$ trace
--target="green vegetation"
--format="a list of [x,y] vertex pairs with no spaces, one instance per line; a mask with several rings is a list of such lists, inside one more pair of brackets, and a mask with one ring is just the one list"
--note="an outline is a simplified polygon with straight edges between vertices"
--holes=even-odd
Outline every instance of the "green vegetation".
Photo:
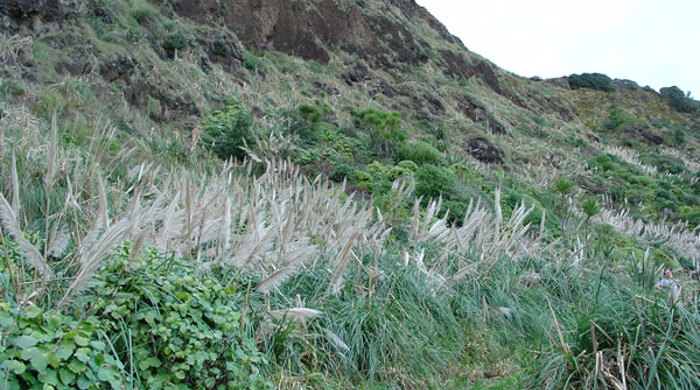
[[[300,37],[309,32],[318,47],[301,47],[284,34],[272,34],[265,46],[218,23],[197,24],[198,17],[229,18],[232,5],[221,3],[212,14],[193,1],[186,7],[161,7],[145,0],[86,1],[58,26],[48,17],[39,29],[0,34],[0,367],[0,388],[390,389],[537,388],[562,389],[694,389],[700,387],[698,284],[692,277],[698,257],[697,228],[700,223],[700,136],[697,117],[684,107],[698,103],[673,88],[657,93],[599,74],[571,75],[568,88],[558,80],[526,80],[497,68],[416,17],[407,17],[402,3],[369,1],[359,16],[388,31],[375,35],[381,54],[361,42],[365,34],[349,34],[361,43],[330,44],[306,22],[298,25]],[[655,287],[664,266],[671,267],[683,293],[676,303]],[[317,16],[328,10],[310,1],[298,10]],[[402,48],[414,38],[419,55]],[[307,58],[326,53],[327,61]]]
[[357,126],[362,130],[366,131],[370,137],[371,145],[376,150],[376,155],[380,158],[386,157],[391,158],[395,156],[398,148],[406,138],[406,133],[399,128],[401,113],[396,111],[388,112],[371,108],[367,108],[357,113],[355,121]]
[[[667,218],[674,221],[685,220],[693,227],[697,226],[698,222],[696,215],[700,207],[700,197],[689,175],[683,175],[674,177],[663,174],[658,174],[651,176],[644,173],[640,167],[624,161],[614,155],[606,154],[600,154],[594,159],[590,159],[588,163],[591,168],[595,168],[595,172],[591,178],[580,178],[579,181],[584,188],[607,188],[606,193],[615,201],[622,202],[626,201],[630,204],[632,211],[641,217],[653,220]],[[682,162],[659,154],[646,157],[645,160],[662,170],[677,174],[686,172]]]
[[663,99],[667,101],[669,105],[679,112],[690,113],[698,110],[698,103],[684,94],[678,87],[674,86],[670,87],[660,88],[660,94]]
[[399,161],[409,160],[419,165],[428,164],[440,164],[443,160],[443,156],[441,152],[431,145],[425,142],[417,141],[403,146],[399,149],[397,157]]
[[573,89],[586,88],[608,92],[613,92],[615,89],[610,78],[606,75],[598,73],[584,73],[580,74],[573,74],[568,77],[569,86]]
[[5,343],[0,346],[0,368],[3,372],[3,386],[8,389],[41,388],[48,385],[58,389],[80,388],[81,389],[120,388],[120,375],[123,370],[123,366],[110,349],[99,328],[98,322],[87,320],[80,321],[55,312],[45,311],[39,307],[32,305],[22,309],[14,307],[8,302],[0,302],[0,319]]
[[222,159],[237,158],[241,158],[245,156],[245,152],[240,148],[246,145],[251,146],[254,144],[254,140],[252,130],[252,123],[249,111],[238,103],[233,102],[226,105],[226,107],[220,110],[216,110],[208,114],[203,118],[201,123],[202,131],[202,145],[211,150],[217,156]]

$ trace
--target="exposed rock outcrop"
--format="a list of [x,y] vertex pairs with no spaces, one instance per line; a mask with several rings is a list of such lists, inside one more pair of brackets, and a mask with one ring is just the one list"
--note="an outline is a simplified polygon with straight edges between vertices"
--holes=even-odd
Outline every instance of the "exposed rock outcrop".
[[[208,22],[224,25],[237,34],[246,47],[275,50],[324,64],[329,61],[331,51],[335,48],[357,55],[373,65],[390,66],[396,63],[417,64],[427,61],[428,45],[394,18],[363,13],[356,1],[323,0],[309,1],[265,0],[203,0],[172,0],[174,11],[186,18],[202,23]],[[399,1],[409,14],[400,17],[424,17],[434,26],[437,22],[412,1]],[[442,34],[448,34],[443,27]]]
[[45,22],[62,22],[67,18],[76,14],[78,7],[77,0],[4,0],[0,2],[0,31],[4,32],[15,33],[23,26],[31,26],[36,18]]

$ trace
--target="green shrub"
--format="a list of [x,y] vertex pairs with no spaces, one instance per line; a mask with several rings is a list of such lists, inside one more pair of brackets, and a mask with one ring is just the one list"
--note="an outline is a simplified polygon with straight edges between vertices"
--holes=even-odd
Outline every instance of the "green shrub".
[[100,337],[99,322],[93,319],[78,321],[56,312],[45,311],[33,304],[22,309],[12,308],[9,302],[0,302],[0,324],[2,331],[2,342],[0,346],[0,381],[5,389],[47,388],[60,389],[122,389],[124,382],[122,372],[124,367],[113,355],[105,340]]
[[230,53],[230,49],[228,45],[225,40],[216,40],[211,43],[211,47],[212,53],[218,56],[223,57],[227,57]]
[[176,51],[181,50],[187,47],[190,43],[190,38],[181,31],[176,31],[176,32],[166,35],[163,39],[162,47],[164,48],[170,57],[173,57]]
[[415,196],[422,197],[426,200],[429,198],[437,198],[441,196],[446,199],[455,200],[459,198],[457,187],[458,180],[455,174],[449,169],[429,164],[427,164],[418,168],[415,174],[416,185],[415,192]]
[[375,150],[378,157],[391,157],[395,156],[397,150],[407,137],[406,133],[399,129],[401,121],[401,113],[396,111],[390,112],[370,108],[357,112],[354,119],[356,126],[367,131],[371,140],[371,145]]
[[616,132],[622,129],[625,125],[635,121],[635,118],[630,114],[621,108],[616,106],[611,109],[608,117],[603,123],[603,128],[611,132]]
[[535,116],[532,118],[535,123],[542,127],[548,127],[548,123],[545,119],[540,116]]
[[124,363],[126,372],[134,373],[132,384],[140,388],[189,388],[210,389],[222,386],[240,389],[259,389],[267,386],[260,370],[266,363],[254,340],[245,336],[241,327],[241,315],[237,309],[235,288],[227,287],[210,277],[196,274],[174,260],[165,258],[154,251],[147,251],[143,258],[131,261],[128,248],[124,246],[114,254],[97,278],[90,294],[82,297],[77,301],[109,337],[111,345]]
[[698,109],[699,103],[688,97],[676,86],[660,88],[660,94],[662,98],[667,101],[669,105],[677,111],[687,113],[693,112]]
[[425,142],[418,141],[403,146],[399,148],[397,156],[399,160],[408,160],[412,161],[418,165],[429,164],[437,165],[443,161],[443,154],[431,145]]
[[580,74],[573,74],[568,77],[568,81],[569,85],[572,89],[587,88],[608,92],[615,91],[612,81],[607,75],[596,73],[584,73]]
[[56,113],[60,115],[64,110],[66,108],[67,104],[65,97],[61,94],[51,90],[47,90],[42,96],[40,100],[35,107],[36,113],[46,118],[49,118]]
[[11,80],[4,79],[0,81],[0,99],[4,100],[10,97],[14,97],[21,96],[25,94],[25,90],[21,85],[16,82]]
[[347,180],[350,182],[354,182],[355,178],[354,174],[355,168],[345,164],[341,164],[334,168],[334,169],[330,175],[331,179],[336,182],[342,182],[343,180]]
[[251,127],[252,121],[249,111],[240,104],[234,102],[220,110],[216,110],[204,116],[201,122],[203,131],[202,138],[202,144],[207,148],[213,151],[216,156],[222,159],[237,158],[244,158],[245,152],[240,148],[246,144],[251,148],[254,144],[254,139]]
[[150,5],[144,5],[133,9],[130,13],[131,17],[135,19],[137,23],[142,24],[152,20],[156,17],[158,13],[157,9]]
[[686,171],[687,169],[684,162],[681,159],[667,155],[656,153],[646,154],[641,157],[642,161],[646,164],[654,165],[660,172],[669,172],[673,174],[680,174]]
[[302,118],[312,123],[317,123],[321,119],[322,113],[318,108],[312,105],[308,104],[303,104],[298,107],[298,111]]
[[413,176],[418,169],[418,165],[411,161],[401,161],[392,169],[391,173],[392,177],[397,178],[404,175]]

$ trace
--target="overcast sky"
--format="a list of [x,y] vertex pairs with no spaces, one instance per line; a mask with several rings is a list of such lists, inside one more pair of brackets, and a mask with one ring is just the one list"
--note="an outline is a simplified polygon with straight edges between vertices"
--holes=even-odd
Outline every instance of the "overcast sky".
[[416,0],[443,23],[455,35],[459,37],[468,49],[485,57],[500,67],[525,77],[538,76],[546,78],[557,77],[573,73],[594,72],[604,73],[613,78],[630,79],[642,86],[649,85],[657,90],[662,87],[676,85],[684,91],[690,91],[695,99],[700,98],[700,0],[596,0],[578,1],[556,0]]

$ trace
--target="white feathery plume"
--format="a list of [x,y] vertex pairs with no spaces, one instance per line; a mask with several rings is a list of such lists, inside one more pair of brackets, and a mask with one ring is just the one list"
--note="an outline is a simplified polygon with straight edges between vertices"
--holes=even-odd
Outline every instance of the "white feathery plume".
[[64,224],[61,228],[55,229],[54,234],[52,234],[50,247],[47,253],[50,257],[58,258],[62,256],[70,241],[71,236]]
[[270,316],[276,319],[288,318],[292,318],[296,320],[303,320],[320,317],[323,313],[323,312],[315,309],[305,308],[290,308],[288,309],[269,311]]
[[20,209],[19,184],[18,174],[17,169],[16,156],[13,150],[11,165],[12,163],[11,171],[12,193],[12,209],[15,215],[19,215]]
[[259,292],[267,292],[279,286],[291,276],[295,271],[296,273],[296,268],[292,267],[286,267],[278,270],[273,273],[253,289]]
[[339,350],[345,353],[350,353],[351,351],[345,342],[337,335],[333,332],[326,328],[322,328],[325,337]]
[[16,241],[22,250],[25,256],[29,259],[40,274],[45,278],[51,277],[52,273],[50,268],[44,257],[40,253],[37,248],[24,238],[22,232],[10,205],[2,194],[0,192],[0,221],[4,230],[8,233],[8,235]]

